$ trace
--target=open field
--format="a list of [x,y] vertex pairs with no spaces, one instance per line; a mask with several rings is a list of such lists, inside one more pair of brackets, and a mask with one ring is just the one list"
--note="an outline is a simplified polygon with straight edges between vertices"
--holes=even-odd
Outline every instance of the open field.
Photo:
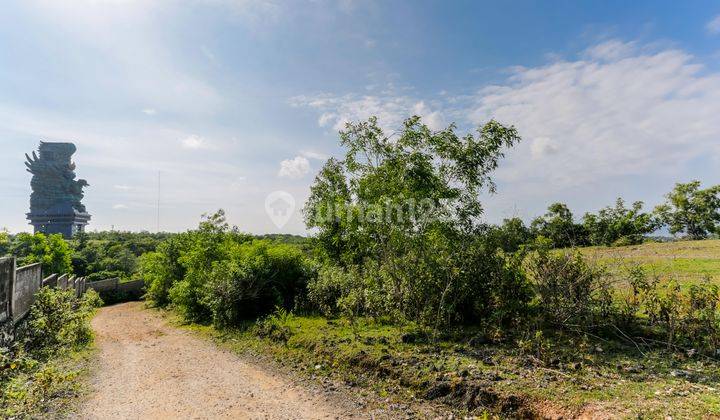
[[701,241],[682,241],[662,243],[647,243],[638,245],[619,247],[592,247],[582,248],[581,252],[590,260],[607,266],[611,271],[620,272],[635,265],[639,265],[646,269],[649,274],[658,276],[664,280],[676,279],[682,286],[700,282],[708,279],[713,282],[720,284],[720,240],[703,240]]

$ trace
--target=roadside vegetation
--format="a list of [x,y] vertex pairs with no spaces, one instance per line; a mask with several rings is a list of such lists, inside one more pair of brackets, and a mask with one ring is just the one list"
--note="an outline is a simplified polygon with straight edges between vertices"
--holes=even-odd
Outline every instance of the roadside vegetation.
[[63,291],[58,289],[42,288],[38,293],[27,319],[21,323],[16,334],[16,339],[10,347],[0,349],[0,416],[7,418],[61,417],[70,408],[82,390],[80,379],[87,367],[92,339],[92,332],[89,322],[94,310],[103,303],[92,289],[79,299],[75,297],[74,291]]
[[[390,399],[421,399],[443,404],[461,414],[515,416],[599,415],[650,416],[672,413],[684,418],[720,414],[720,288],[720,247],[716,238],[720,232],[720,186],[703,187],[700,182],[678,183],[655,210],[618,198],[613,205],[577,218],[565,203],[555,203],[527,225],[517,217],[494,226],[482,222],[481,193],[496,193],[492,175],[508,150],[522,140],[515,128],[492,120],[471,134],[458,134],[454,126],[433,132],[414,116],[395,134],[387,136],[374,120],[348,124],[339,139],[346,155],[329,159],[317,174],[304,209],[306,226],[314,232],[312,239],[286,235],[251,236],[229,225],[222,210],[203,216],[197,229],[177,234],[105,232],[79,235],[68,242],[57,236],[0,233],[0,252],[18,256],[20,264],[42,262],[46,272],[73,272],[90,280],[114,277],[145,280],[148,303],[175,311],[187,323],[237,350],[268,354],[298,370],[356,385]],[[664,231],[683,241],[659,242],[648,235]]]
[[496,192],[491,176],[507,150],[521,140],[515,129],[491,120],[474,134],[457,135],[454,125],[434,133],[415,116],[405,122],[403,130],[388,138],[374,119],[349,125],[340,135],[346,156],[328,160],[317,176],[304,210],[307,226],[317,232],[311,240],[291,243],[253,237],[228,226],[222,211],[205,216],[197,229],[173,236],[139,258],[138,273],[146,281],[148,302],[159,307],[173,308],[186,321],[242,351],[270,352],[283,362],[314,375],[329,375],[394,398],[416,398],[444,403],[460,413],[514,415],[577,415],[594,411],[621,415],[675,413],[681,416],[720,415],[717,390],[720,349],[719,289],[715,282],[702,276],[681,287],[678,279],[661,276],[643,261],[630,259],[620,267],[609,267],[601,250],[624,250],[646,241],[646,235],[666,225],[675,234],[694,239],[716,236],[720,217],[716,187],[702,190],[699,183],[678,184],[660,208],[644,212],[642,202],[627,206],[623,200],[577,222],[567,206],[558,202],[528,226],[516,218],[494,227],[481,222],[480,191]]

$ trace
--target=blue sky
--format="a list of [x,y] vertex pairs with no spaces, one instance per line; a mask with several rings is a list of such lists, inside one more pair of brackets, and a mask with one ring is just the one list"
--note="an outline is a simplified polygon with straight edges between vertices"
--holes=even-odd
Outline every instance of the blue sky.
[[337,130],[344,122],[376,115],[390,132],[407,116],[418,113],[434,129],[455,122],[466,132],[492,117],[518,128],[524,141],[509,153],[497,173],[498,195],[482,197],[489,222],[516,215],[527,219],[543,212],[550,202],[566,201],[578,215],[611,204],[619,196],[656,205],[675,182],[699,179],[708,185],[720,183],[720,4],[713,1],[562,1],[478,2],[387,1],[121,0],[27,0],[4,2],[0,18],[0,224],[15,232],[28,229],[24,215],[29,209],[30,175],[24,171],[23,154],[36,148],[39,141],[74,141],[79,149],[75,157],[78,175],[90,182],[84,202],[94,217],[89,229],[155,230],[158,172],[161,180],[161,229],[176,231],[196,226],[200,214],[224,207],[232,223],[247,231],[305,233],[299,213],[279,230],[264,213],[265,196],[276,190],[288,191],[301,206],[315,173],[327,156],[338,155]]

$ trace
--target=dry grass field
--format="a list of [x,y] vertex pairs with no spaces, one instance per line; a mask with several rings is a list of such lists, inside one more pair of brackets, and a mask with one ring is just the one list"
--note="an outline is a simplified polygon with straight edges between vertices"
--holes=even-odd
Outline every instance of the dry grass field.
[[590,261],[607,266],[610,271],[619,274],[634,266],[641,266],[651,275],[657,276],[665,281],[674,279],[682,285],[688,285],[708,280],[720,284],[720,240],[703,240],[701,241],[687,241],[646,243],[639,245],[619,247],[592,247],[582,248],[581,251]]

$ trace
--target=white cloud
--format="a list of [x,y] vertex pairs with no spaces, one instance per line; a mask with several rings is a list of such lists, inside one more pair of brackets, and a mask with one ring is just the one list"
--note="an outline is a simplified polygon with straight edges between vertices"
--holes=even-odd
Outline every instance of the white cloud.
[[181,140],[181,144],[183,148],[188,149],[194,150],[205,149],[209,149],[210,146],[206,139],[196,135],[191,135]]
[[[634,42],[623,42],[619,40],[610,40],[608,41],[591,47],[586,50],[586,55],[591,59],[603,61],[614,61],[629,57],[635,52],[636,47]],[[556,62],[560,60],[552,60]]]
[[113,185],[114,189],[120,190],[123,191],[127,191],[132,189],[133,188],[127,185]]
[[496,175],[499,182],[506,186],[505,198],[516,203],[547,203],[550,194],[559,194],[600,185],[613,195],[628,185],[613,185],[614,179],[642,176],[646,179],[684,179],[692,174],[692,164],[698,159],[720,155],[720,74],[705,67],[698,58],[682,50],[617,40],[611,40],[588,47],[573,60],[554,56],[548,64],[535,67],[514,67],[505,81],[464,96],[440,95],[430,99],[411,96],[407,90],[388,89],[365,95],[360,94],[299,96],[291,99],[291,105],[317,110],[319,126],[342,130],[345,122],[363,120],[375,114],[388,134],[398,130],[406,117],[417,113],[432,129],[441,129],[454,119],[464,130],[483,124],[492,118],[517,127],[524,141],[508,152]]
[[706,29],[708,33],[713,34],[720,34],[720,14],[706,24]]
[[431,111],[424,101],[421,101],[416,103],[413,107],[413,114],[417,115],[422,117],[424,123],[432,130],[440,130],[446,127],[446,125],[442,113],[439,111]]
[[444,128],[444,118],[440,105],[397,93],[394,89],[371,95],[357,95],[353,94],[337,95],[327,93],[316,95],[292,97],[289,102],[292,106],[305,107],[317,110],[321,113],[317,123],[321,127],[330,127],[338,131],[344,129],[347,122],[355,122],[365,120],[372,116],[376,116],[380,125],[389,134],[401,128],[404,120],[412,115],[419,115],[422,119],[431,129],[436,130]]
[[329,159],[330,156],[324,153],[317,152],[315,151],[305,150],[300,152],[300,154],[305,157],[311,159],[320,160],[324,160],[322,161]]
[[665,174],[681,168],[693,159],[704,155],[713,156],[720,152],[720,73],[709,73],[692,55],[677,49],[650,50],[614,40],[591,47],[576,61],[557,61],[540,67],[515,69],[506,83],[481,90],[475,97],[476,104],[470,112],[472,122],[479,124],[492,118],[517,127],[522,137],[531,140],[529,149],[522,144],[511,152],[511,159],[501,166],[500,174],[508,181],[534,180],[548,189],[582,185],[615,176]]
[[156,115],[156,110],[152,108],[147,108],[142,110],[143,113],[150,116]]
[[532,157],[535,159],[543,158],[541,157],[554,154],[559,151],[557,146],[550,139],[546,137],[538,137],[532,141],[530,148]]
[[278,177],[285,177],[293,179],[297,179],[301,178],[310,172],[311,169],[309,161],[306,157],[302,156],[296,156],[295,158],[283,160],[280,164],[280,169],[278,173]]
[[124,204],[116,204],[111,207],[115,210],[123,210],[128,209],[128,206]]
[[321,114],[321,115],[318,119],[318,125],[321,127],[325,127],[329,124],[333,122],[337,117],[336,113],[326,112]]

